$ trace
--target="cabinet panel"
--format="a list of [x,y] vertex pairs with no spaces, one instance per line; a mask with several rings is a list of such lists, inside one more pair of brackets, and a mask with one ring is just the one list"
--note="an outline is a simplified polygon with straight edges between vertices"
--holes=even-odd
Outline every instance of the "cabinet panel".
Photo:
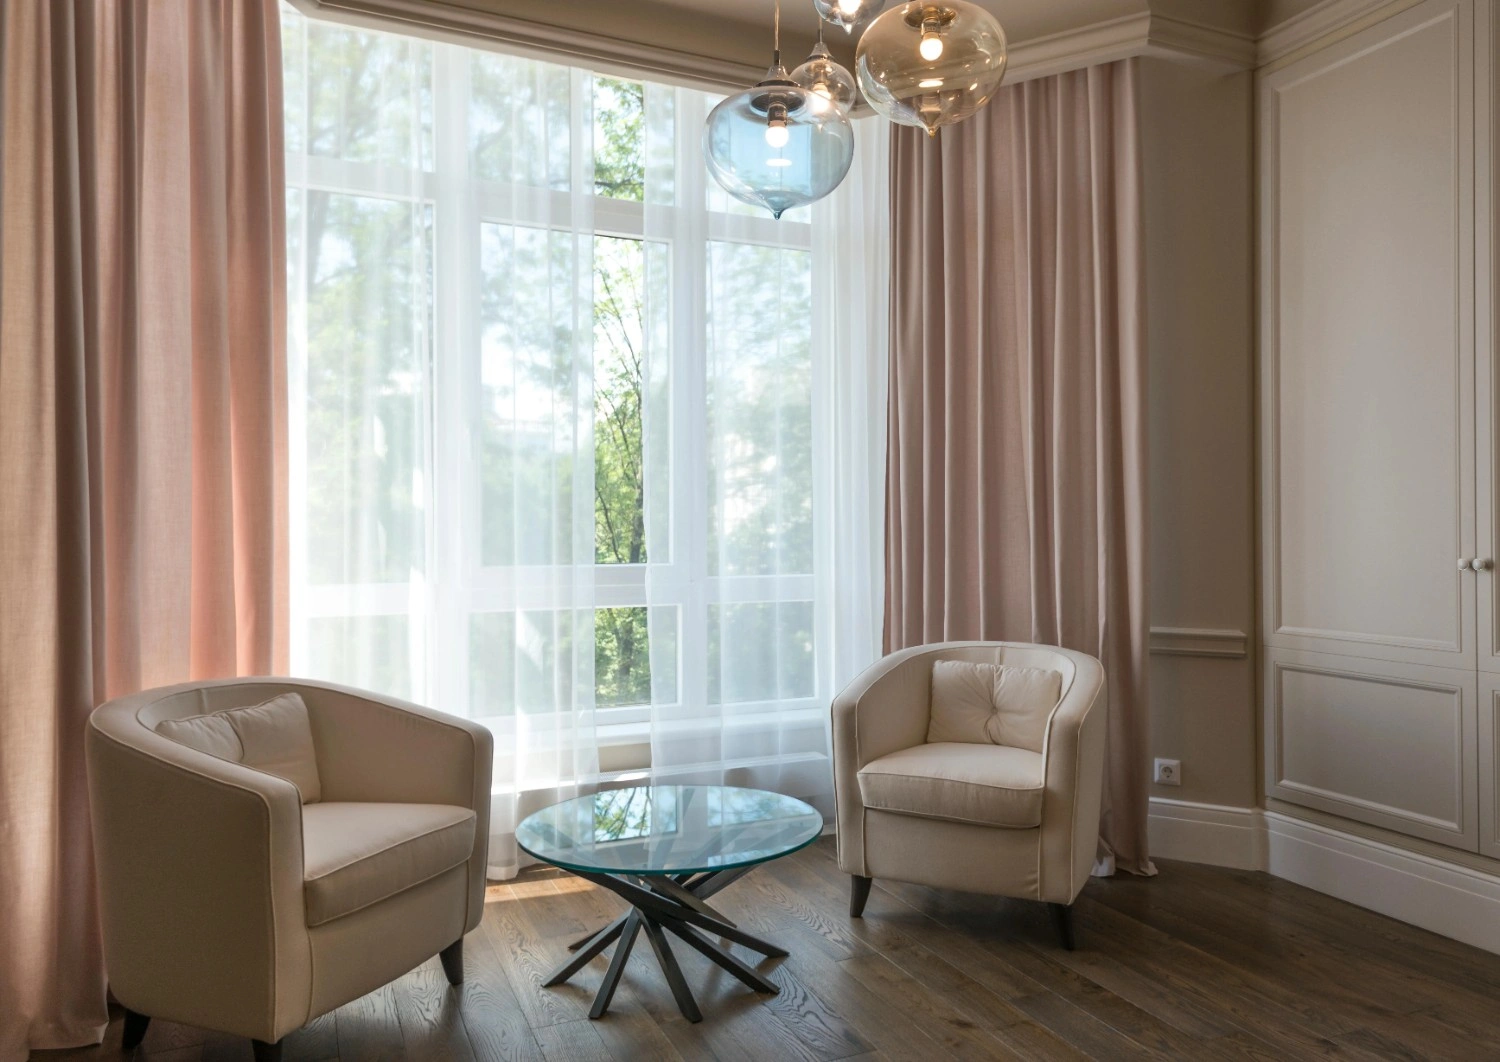
[[1500,857],[1500,776],[1500,707],[1500,674],[1480,673],[1479,678],[1478,758],[1480,811],[1479,816],[1479,852],[1494,857]]
[[1479,847],[1476,672],[1273,649],[1267,652],[1267,795],[1472,851]]
[[[1496,252],[1500,234],[1495,231],[1497,186],[1496,152],[1500,139],[1494,135],[1495,123],[1500,117],[1495,59],[1500,53],[1500,19],[1496,15],[1494,2],[1478,4],[1475,13],[1475,171],[1475,335],[1476,351],[1474,396],[1476,435],[1476,494],[1477,552],[1486,559],[1500,560],[1500,427],[1496,427],[1500,406],[1500,378],[1495,365],[1500,332],[1496,326],[1497,285]],[[1476,580],[1478,664],[1481,671],[1500,674],[1500,595],[1495,568],[1480,572]]]
[[1265,637],[1269,645],[1449,667],[1475,666],[1474,572],[1460,572],[1455,561],[1474,552],[1472,5],[1465,0],[1431,0],[1261,79],[1263,273],[1263,538],[1265,546]]

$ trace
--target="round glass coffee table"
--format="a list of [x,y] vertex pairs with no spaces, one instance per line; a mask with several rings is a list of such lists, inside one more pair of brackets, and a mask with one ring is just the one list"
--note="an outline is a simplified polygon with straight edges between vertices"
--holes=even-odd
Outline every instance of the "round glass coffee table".
[[786,956],[786,950],[748,934],[706,901],[759,864],[802,850],[821,834],[822,814],[803,801],[766,791],[718,786],[666,785],[612,790],[565,801],[525,818],[515,831],[519,847],[534,857],[608,889],[625,899],[632,908],[618,919],[569,947],[575,953],[548,976],[543,986],[562,984],[611,944],[618,942],[589,1014],[597,1020],[607,1011],[637,936],[644,931],[683,1016],[694,1023],[703,1018],[667,940],[670,933],[757,991],[775,995],[780,988],[711,937],[722,938],[764,956]]

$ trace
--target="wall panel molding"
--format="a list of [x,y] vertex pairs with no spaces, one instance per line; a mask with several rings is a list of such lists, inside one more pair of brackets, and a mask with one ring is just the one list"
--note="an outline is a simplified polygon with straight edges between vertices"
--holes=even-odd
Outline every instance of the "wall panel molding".
[[1154,655],[1241,659],[1247,658],[1249,639],[1245,632],[1234,629],[1161,627],[1152,626],[1149,635],[1149,652]]

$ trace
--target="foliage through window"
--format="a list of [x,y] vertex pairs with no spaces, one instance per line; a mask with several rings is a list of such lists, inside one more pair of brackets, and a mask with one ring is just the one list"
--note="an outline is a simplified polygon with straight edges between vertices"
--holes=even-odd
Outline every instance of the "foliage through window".
[[292,418],[294,669],[463,710],[473,718],[541,718],[582,702],[628,727],[645,704],[701,702],[815,709],[812,228],[804,210],[777,223],[748,214],[705,183],[696,140],[710,98],[544,63],[310,20],[284,6]]

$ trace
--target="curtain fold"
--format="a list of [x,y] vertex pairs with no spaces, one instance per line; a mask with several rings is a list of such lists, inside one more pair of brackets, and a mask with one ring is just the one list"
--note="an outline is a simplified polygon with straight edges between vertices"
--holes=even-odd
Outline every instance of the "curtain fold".
[[1146,843],[1147,670],[1144,296],[1135,62],[1128,60],[1005,87],[985,111],[929,140],[921,130],[898,129],[893,139],[890,415],[887,470],[886,649],[954,639],[1019,640],[1061,645],[1098,656],[1108,673],[1110,713],[1101,864],[1153,874]]
[[106,1019],[81,733],[93,705],[136,689],[191,679],[286,669],[286,487],[281,69],[276,0],[200,4],[181,0],[0,3],[0,535],[0,896],[0,1059],[24,1058],[28,1050],[98,1042]]

